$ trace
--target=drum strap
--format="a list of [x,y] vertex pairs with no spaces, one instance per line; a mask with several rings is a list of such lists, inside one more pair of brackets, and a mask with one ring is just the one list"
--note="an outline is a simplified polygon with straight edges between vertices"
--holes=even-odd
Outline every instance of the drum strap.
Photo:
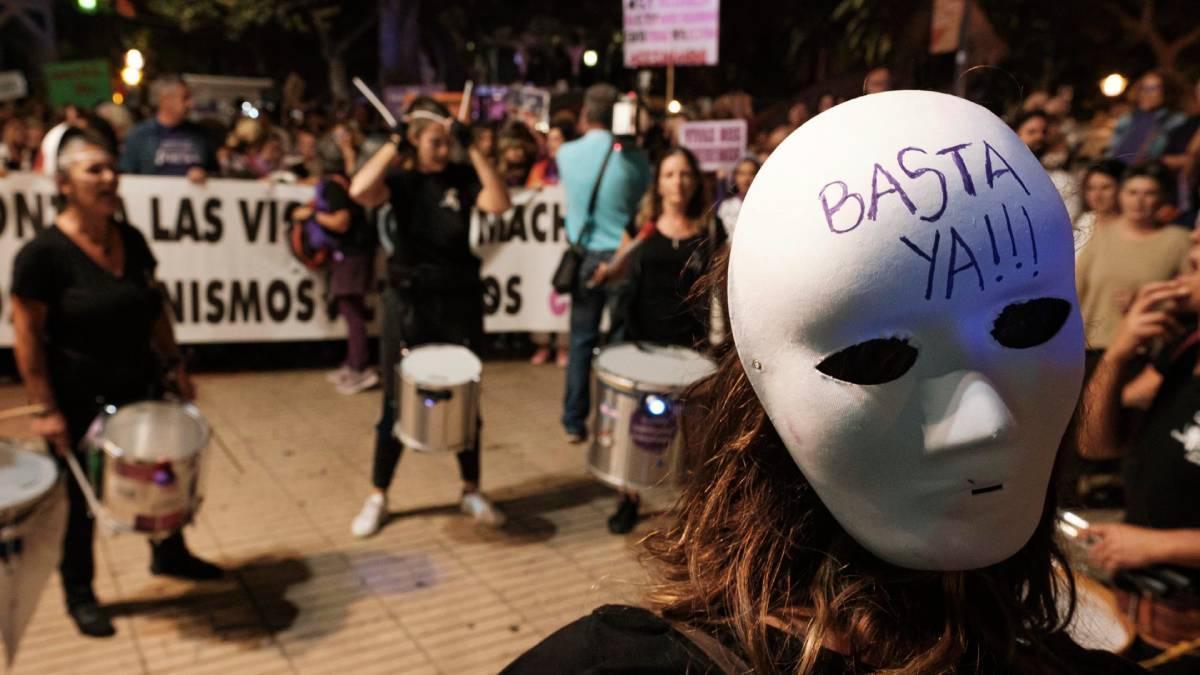
[[682,623],[671,623],[672,627],[680,634],[687,639],[724,675],[737,675],[753,671],[743,659],[713,636],[706,632]]

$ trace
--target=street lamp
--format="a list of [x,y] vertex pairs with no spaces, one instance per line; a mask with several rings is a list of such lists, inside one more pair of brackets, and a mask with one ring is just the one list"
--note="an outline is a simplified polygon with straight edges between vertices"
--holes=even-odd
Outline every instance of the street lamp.
[[583,64],[588,67],[595,67],[598,62],[598,53],[592,49],[588,49],[583,53],[582,58]]
[[679,100],[673,99],[667,105],[667,112],[672,115],[679,114],[682,109],[682,105]]
[[144,55],[138,49],[130,49],[125,54],[125,66],[138,70],[142,70],[145,65]]
[[1128,81],[1125,77],[1118,73],[1112,73],[1104,78],[1100,83],[1100,87],[1103,94],[1111,99],[1120,96],[1126,89]]
[[120,75],[123,82],[130,87],[135,87],[139,85],[142,79],[142,72],[140,69],[129,67],[127,66],[121,70]]

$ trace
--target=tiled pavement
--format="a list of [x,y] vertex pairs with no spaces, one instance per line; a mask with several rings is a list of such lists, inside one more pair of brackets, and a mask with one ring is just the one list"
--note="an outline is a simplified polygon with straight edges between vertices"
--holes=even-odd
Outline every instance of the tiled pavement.
[[[206,502],[197,523],[186,531],[192,549],[232,570],[225,581],[198,585],[150,576],[146,542],[135,535],[97,538],[97,593],[115,614],[119,635],[102,641],[79,637],[63,608],[57,577],[52,578],[20,648],[12,675],[79,673],[170,673],[191,674],[354,673],[449,674],[492,673],[556,628],[605,602],[637,600],[646,577],[637,562],[636,542],[646,523],[627,538],[609,535],[604,522],[614,503],[614,493],[587,477],[583,447],[566,445],[557,422],[563,371],[513,362],[486,363],[483,390],[483,487],[510,515],[510,523],[498,531],[476,525],[456,510],[460,486],[454,456],[406,453],[390,495],[393,520],[376,537],[359,541],[349,535],[349,524],[367,493],[378,392],[340,397],[319,371],[198,375],[199,403],[219,436],[206,454],[210,472]],[[24,402],[17,385],[0,386],[0,408]],[[0,436],[27,436],[25,422],[4,422]],[[665,507],[669,494],[649,495],[648,511]]]

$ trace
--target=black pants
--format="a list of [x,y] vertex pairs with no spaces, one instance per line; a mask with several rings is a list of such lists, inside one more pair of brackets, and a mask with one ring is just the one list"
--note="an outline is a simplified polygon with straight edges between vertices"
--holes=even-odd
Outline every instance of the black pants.
[[[398,415],[396,392],[396,369],[402,349],[437,342],[460,344],[473,349],[481,343],[482,321],[480,294],[424,295],[419,302],[414,301],[415,294],[402,293],[388,287],[382,294],[383,320],[380,352],[383,398],[381,415],[376,427],[376,438],[372,476],[373,485],[384,492],[389,488],[404,448],[393,432]],[[479,484],[480,476],[479,433],[475,445],[456,454],[463,482]]]
[[[67,476],[68,516],[62,547],[62,557],[59,567],[64,592],[68,605],[95,600],[93,585],[95,573],[94,550],[94,536],[95,522],[79,484],[64,462],[60,461],[60,470]],[[99,405],[67,405],[62,408],[67,421],[71,445],[75,450],[75,456],[86,474],[88,465],[87,454],[80,449],[80,444],[89,426],[99,410]],[[176,531],[160,542],[149,542],[153,558],[176,556],[186,552],[182,531]]]

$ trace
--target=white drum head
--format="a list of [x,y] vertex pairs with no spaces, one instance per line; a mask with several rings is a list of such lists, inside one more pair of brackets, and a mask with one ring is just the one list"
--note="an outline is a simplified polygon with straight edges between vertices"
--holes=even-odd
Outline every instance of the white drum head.
[[105,423],[99,440],[109,451],[131,460],[147,462],[188,459],[202,450],[208,444],[209,430],[207,423],[194,406],[170,402],[146,401],[120,407]]
[[1133,637],[1128,626],[1122,619],[1117,607],[1103,595],[1104,590],[1085,578],[1077,577],[1077,600],[1071,623],[1067,627],[1067,632],[1078,644],[1086,649],[1099,650],[1119,653],[1125,650],[1131,644]]
[[645,385],[676,388],[687,386],[711,374],[716,368],[710,360],[694,350],[676,346],[642,345],[627,343],[604,348],[595,360],[597,370],[609,373],[626,380]]
[[57,477],[57,470],[53,460],[44,454],[36,452],[27,443],[10,439],[0,439],[0,512],[9,508],[22,506],[34,502],[52,488]]
[[480,359],[467,348],[459,345],[439,344],[423,346],[413,349],[401,362],[400,368],[402,378],[424,385],[447,386],[455,386],[478,380],[481,374],[482,366]]

